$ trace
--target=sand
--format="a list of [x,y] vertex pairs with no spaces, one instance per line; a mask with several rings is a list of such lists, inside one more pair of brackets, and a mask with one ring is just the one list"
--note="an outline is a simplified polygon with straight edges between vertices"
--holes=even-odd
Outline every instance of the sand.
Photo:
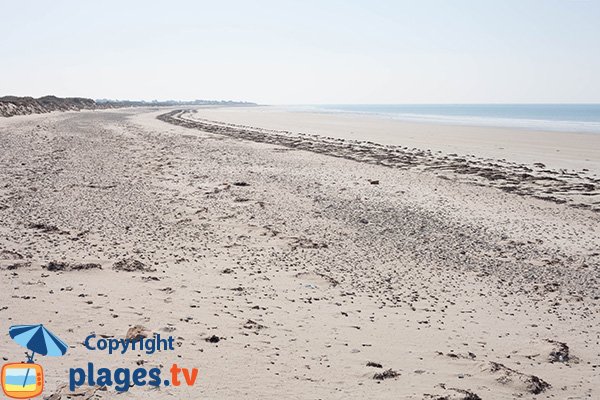
[[[240,108],[230,110],[212,109],[174,111],[160,116],[161,120],[178,125],[251,141],[281,145],[298,150],[305,150],[388,167],[432,172],[440,178],[468,183],[479,186],[491,186],[510,193],[533,197],[571,206],[600,212],[600,179],[592,165],[576,170],[557,168],[555,160],[549,164],[540,161],[539,157],[522,162],[500,157],[493,158],[460,152],[455,153],[423,147],[412,147],[394,144],[398,139],[379,140],[380,137],[394,137],[399,130],[405,135],[412,131],[413,127],[393,124],[371,136],[365,134],[379,121],[385,125],[385,120],[363,117],[348,121],[344,116],[297,113],[285,113],[282,118],[296,119],[300,123],[306,117],[308,127],[315,129],[307,133],[300,130],[280,130],[272,127],[282,122],[260,123],[275,111],[268,108]],[[515,146],[515,154],[523,156],[541,152],[544,146],[559,147],[567,138],[556,138],[553,142],[550,137],[543,140],[543,147],[521,141],[520,145]],[[490,139],[495,137],[496,147],[504,146],[503,130],[480,130],[479,135],[487,139],[472,142],[478,147],[488,147]],[[464,140],[457,127],[440,126],[441,147],[455,142],[454,138]],[[231,122],[231,116],[252,115],[260,124],[250,125]],[[586,146],[571,146],[582,153],[592,154],[598,151],[595,147],[590,152]],[[211,115],[219,117],[224,113],[228,116],[227,121],[204,118]],[[561,164],[568,162],[572,165],[577,164],[574,157],[562,159]],[[588,148],[600,135],[587,135],[590,139]],[[361,129],[363,134],[357,135],[347,129]],[[521,138],[529,132],[511,133]],[[546,133],[531,132],[532,135]],[[313,123],[316,117],[318,124]]]
[[[131,109],[58,113],[0,119],[0,326],[43,322],[71,346],[65,357],[38,359],[46,371],[46,394],[62,399],[69,368],[85,366],[88,360],[105,367],[178,365],[200,369],[195,387],[133,387],[121,398],[378,399],[575,399],[600,397],[600,289],[600,213],[595,212],[597,187],[587,192],[578,186],[584,180],[594,186],[595,140],[577,150],[576,140],[569,142],[564,160],[540,148],[522,153],[547,166],[529,172],[535,178],[571,164],[578,177],[559,172],[547,197],[566,198],[557,188],[570,186],[578,200],[561,202],[535,197],[541,184],[529,179],[516,180],[517,191],[502,190],[488,175],[478,175],[488,154],[478,154],[461,171],[458,159],[478,147],[496,151],[479,141],[444,159],[434,147],[401,150],[390,162],[389,151],[397,148],[297,134],[323,134],[314,120],[332,118],[330,125],[350,123],[350,117],[310,116],[304,125],[296,114],[284,117],[257,110],[202,110],[157,117],[170,110]],[[150,355],[130,354],[120,357],[86,350],[81,342],[91,333],[122,338],[133,325],[143,325],[149,332],[176,336],[177,350]],[[24,351],[6,336],[0,343],[3,362],[22,360]],[[505,178],[528,160],[508,160],[493,167]],[[138,260],[143,270],[115,270],[121,260]],[[114,388],[87,394],[100,398],[115,398]],[[255,127],[234,127],[205,119]],[[449,143],[439,143],[439,151],[450,151]]]
[[591,133],[560,132],[504,128],[405,122],[382,116],[320,113],[316,112],[290,112],[281,107],[200,108],[197,111],[197,115],[203,118],[237,124],[242,124],[271,129],[303,132],[354,140],[370,140],[381,144],[398,145],[465,155],[471,154],[481,157],[500,159],[529,164],[543,162],[551,168],[574,170],[588,169],[600,177],[600,135]]

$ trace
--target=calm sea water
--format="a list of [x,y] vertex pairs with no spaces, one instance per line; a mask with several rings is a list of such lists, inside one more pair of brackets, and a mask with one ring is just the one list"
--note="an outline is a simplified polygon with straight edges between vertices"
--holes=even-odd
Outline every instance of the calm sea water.
[[301,107],[297,110],[339,113],[369,114],[382,116],[410,122],[423,122],[449,124],[487,126],[506,127],[574,132],[585,132],[600,133],[600,104],[487,104],[453,105],[449,104],[437,105],[317,105]]

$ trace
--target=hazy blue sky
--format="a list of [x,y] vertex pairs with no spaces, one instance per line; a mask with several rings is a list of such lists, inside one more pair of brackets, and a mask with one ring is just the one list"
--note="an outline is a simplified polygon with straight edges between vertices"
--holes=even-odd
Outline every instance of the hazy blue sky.
[[0,0],[0,94],[102,97],[128,99],[237,99],[269,103],[420,103],[507,102],[600,102],[600,0],[519,0],[309,1],[216,1],[14,1]]

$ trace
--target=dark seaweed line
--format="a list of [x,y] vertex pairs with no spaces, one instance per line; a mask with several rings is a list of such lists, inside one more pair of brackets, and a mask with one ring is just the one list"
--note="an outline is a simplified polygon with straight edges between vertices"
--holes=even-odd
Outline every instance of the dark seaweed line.
[[291,134],[290,132],[270,130],[206,120],[190,120],[182,117],[186,110],[176,110],[157,116],[158,120],[172,124],[205,132],[258,142],[282,146],[298,150],[304,150],[346,159],[402,169],[417,168],[421,167],[426,170],[435,170],[448,172],[477,179],[482,178],[487,185],[511,193],[567,205],[577,208],[600,212],[600,207],[592,204],[576,203],[562,193],[568,192],[593,197],[598,195],[596,191],[600,190],[599,180],[574,174],[558,176],[559,172],[548,170],[536,172],[527,166],[518,164],[500,165],[501,161],[486,164],[481,161],[469,160],[454,154],[450,155],[434,155],[430,150],[410,149],[405,147],[327,137],[310,134]]

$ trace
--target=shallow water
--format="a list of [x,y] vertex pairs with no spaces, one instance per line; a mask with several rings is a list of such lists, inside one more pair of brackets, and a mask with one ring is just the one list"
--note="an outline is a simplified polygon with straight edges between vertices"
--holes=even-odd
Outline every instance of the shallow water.
[[295,111],[302,111],[362,114],[376,115],[406,121],[466,125],[505,127],[574,132],[585,132],[600,133],[600,104],[446,104],[438,105],[434,104],[414,105],[399,104],[373,105],[345,104],[347,105],[310,105],[289,107]]

